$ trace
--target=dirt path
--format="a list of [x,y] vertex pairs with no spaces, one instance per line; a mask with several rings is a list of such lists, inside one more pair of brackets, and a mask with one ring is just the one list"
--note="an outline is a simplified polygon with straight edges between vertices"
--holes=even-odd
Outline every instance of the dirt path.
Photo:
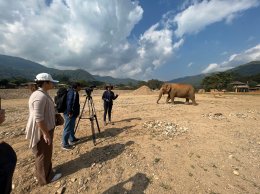
[[[114,125],[102,126],[103,109],[100,97],[102,91],[94,91],[93,97],[102,133],[98,135],[98,144],[93,146],[90,129],[89,120],[81,120],[77,134],[82,140],[73,151],[61,151],[61,140],[62,128],[58,127],[55,131],[53,162],[54,167],[64,175],[61,180],[42,187],[38,186],[34,176],[34,157],[28,147],[28,143],[25,139],[24,130],[28,116],[27,99],[6,99],[2,101],[2,107],[6,108],[7,116],[6,122],[0,126],[0,138],[13,145],[18,157],[18,161],[13,180],[14,187],[13,193],[54,193],[62,188],[68,193],[185,193],[260,193],[260,124],[260,95],[222,95],[200,94],[196,96],[199,106],[183,105],[184,99],[175,99],[178,101],[175,105],[165,104],[166,96],[160,100],[160,104],[156,104],[157,94],[147,95],[137,95],[127,91],[117,91],[120,96],[114,103],[113,112]],[[86,97],[81,97],[82,105]]]

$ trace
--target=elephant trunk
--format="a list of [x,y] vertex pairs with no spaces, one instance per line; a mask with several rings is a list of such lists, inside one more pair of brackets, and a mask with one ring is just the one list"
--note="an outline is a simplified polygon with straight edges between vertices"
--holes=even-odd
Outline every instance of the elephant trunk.
[[158,104],[160,99],[161,99],[163,92],[164,91],[160,90],[159,97],[158,96],[157,104]]

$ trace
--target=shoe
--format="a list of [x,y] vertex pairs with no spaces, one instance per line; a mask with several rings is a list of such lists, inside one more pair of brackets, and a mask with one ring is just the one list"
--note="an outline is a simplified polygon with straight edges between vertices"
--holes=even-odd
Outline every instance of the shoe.
[[79,140],[81,139],[75,138],[74,140],[70,142],[70,145],[73,145],[81,141]]
[[105,120],[104,122],[104,126],[108,125],[107,124]]
[[52,182],[53,182],[61,178],[62,174],[60,173],[56,173],[58,174],[55,174],[51,181]]
[[70,145],[66,145],[61,148],[64,150],[73,150],[74,148],[74,146]]

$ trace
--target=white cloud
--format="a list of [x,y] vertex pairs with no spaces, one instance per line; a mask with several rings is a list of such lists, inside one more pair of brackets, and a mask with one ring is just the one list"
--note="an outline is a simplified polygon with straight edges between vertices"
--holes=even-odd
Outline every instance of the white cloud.
[[50,6],[46,5],[45,0],[32,0],[20,1],[12,0],[6,1],[0,0],[0,53],[11,55],[18,56],[41,63],[49,67],[53,67],[63,69],[74,69],[81,68],[86,70],[93,74],[105,75],[109,75],[117,77],[133,77],[144,78],[150,75],[152,71],[164,64],[172,55],[174,51],[182,45],[183,41],[181,38],[175,45],[172,40],[173,32],[166,24],[158,23],[152,26],[140,36],[138,40],[128,40],[129,36],[137,23],[141,20],[144,11],[137,1],[127,0],[123,1],[115,0],[66,0],[66,4],[60,0],[52,0]]
[[[66,0],[66,4],[61,0],[52,0],[49,6],[46,5],[45,0],[28,0],[24,1],[10,0],[6,1],[0,0],[0,53],[22,57],[45,65],[49,67],[64,69],[74,69],[81,68],[93,74],[106,75],[117,77],[131,77],[141,79],[146,79],[157,69],[174,57],[175,52],[184,44],[184,40],[183,35],[197,32],[213,22],[230,19],[239,12],[247,9],[256,5],[258,0],[238,0],[230,7],[230,1],[216,0],[209,1],[187,0],[186,9],[175,16],[175,12],[171,11],[162,16],[162,20],[152,26],[136,39],[128,40],[135,26],[139,23],[143,16],[144,11],[137,1],[127,0],[122,1],[118,0]],[[177,30],[174,32],[175,24],[177,22]],[[179,36],[175,37],[174,33]],[[188,6],[191,2],[192,6]]]
[[187,67],[191,67],[193,64],[193,62],[190,62],[187,66]]
[[[174,21],[177,25],[177,29],[176,29],[175,33],[179,38],[186,34],[191,34],[199,32],[207,26],[213,23],[225,20],[229,24],[239,13],[248,9],[259,5],[259,0],[212,0],[208,1],[204,0],[202,1],[193,1],[193,4],[183,11],[175,16]],[[186,8],[187,0],[185,6]]]
[[228,60],[223,62],[220,64],[215,64],[217,63],[211,64],[210,64],[201,72],[204,73],[209,73],[219,71],[224,71],[249,62],[253,61],[260,60],[260,44],[259,44],[254,47],[244,51],[244,52],[238,54],[234,54],[230,56]]

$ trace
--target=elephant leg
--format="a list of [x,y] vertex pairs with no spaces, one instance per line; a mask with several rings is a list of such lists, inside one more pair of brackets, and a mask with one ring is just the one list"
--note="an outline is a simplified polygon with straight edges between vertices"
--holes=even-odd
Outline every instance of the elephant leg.
[[193,105],[198,105],[195,100],[195,97],[192,97],[191,100]]
[[172,96],[171,99],[171,103],[174,104],[174,98],[176,97]]
[[189,98],[186,98],[186,100],[185,104],[188,105],[189,103]]
[[166,100],[166,104],[169,103],[170,98],[171,100],[169,93]]

